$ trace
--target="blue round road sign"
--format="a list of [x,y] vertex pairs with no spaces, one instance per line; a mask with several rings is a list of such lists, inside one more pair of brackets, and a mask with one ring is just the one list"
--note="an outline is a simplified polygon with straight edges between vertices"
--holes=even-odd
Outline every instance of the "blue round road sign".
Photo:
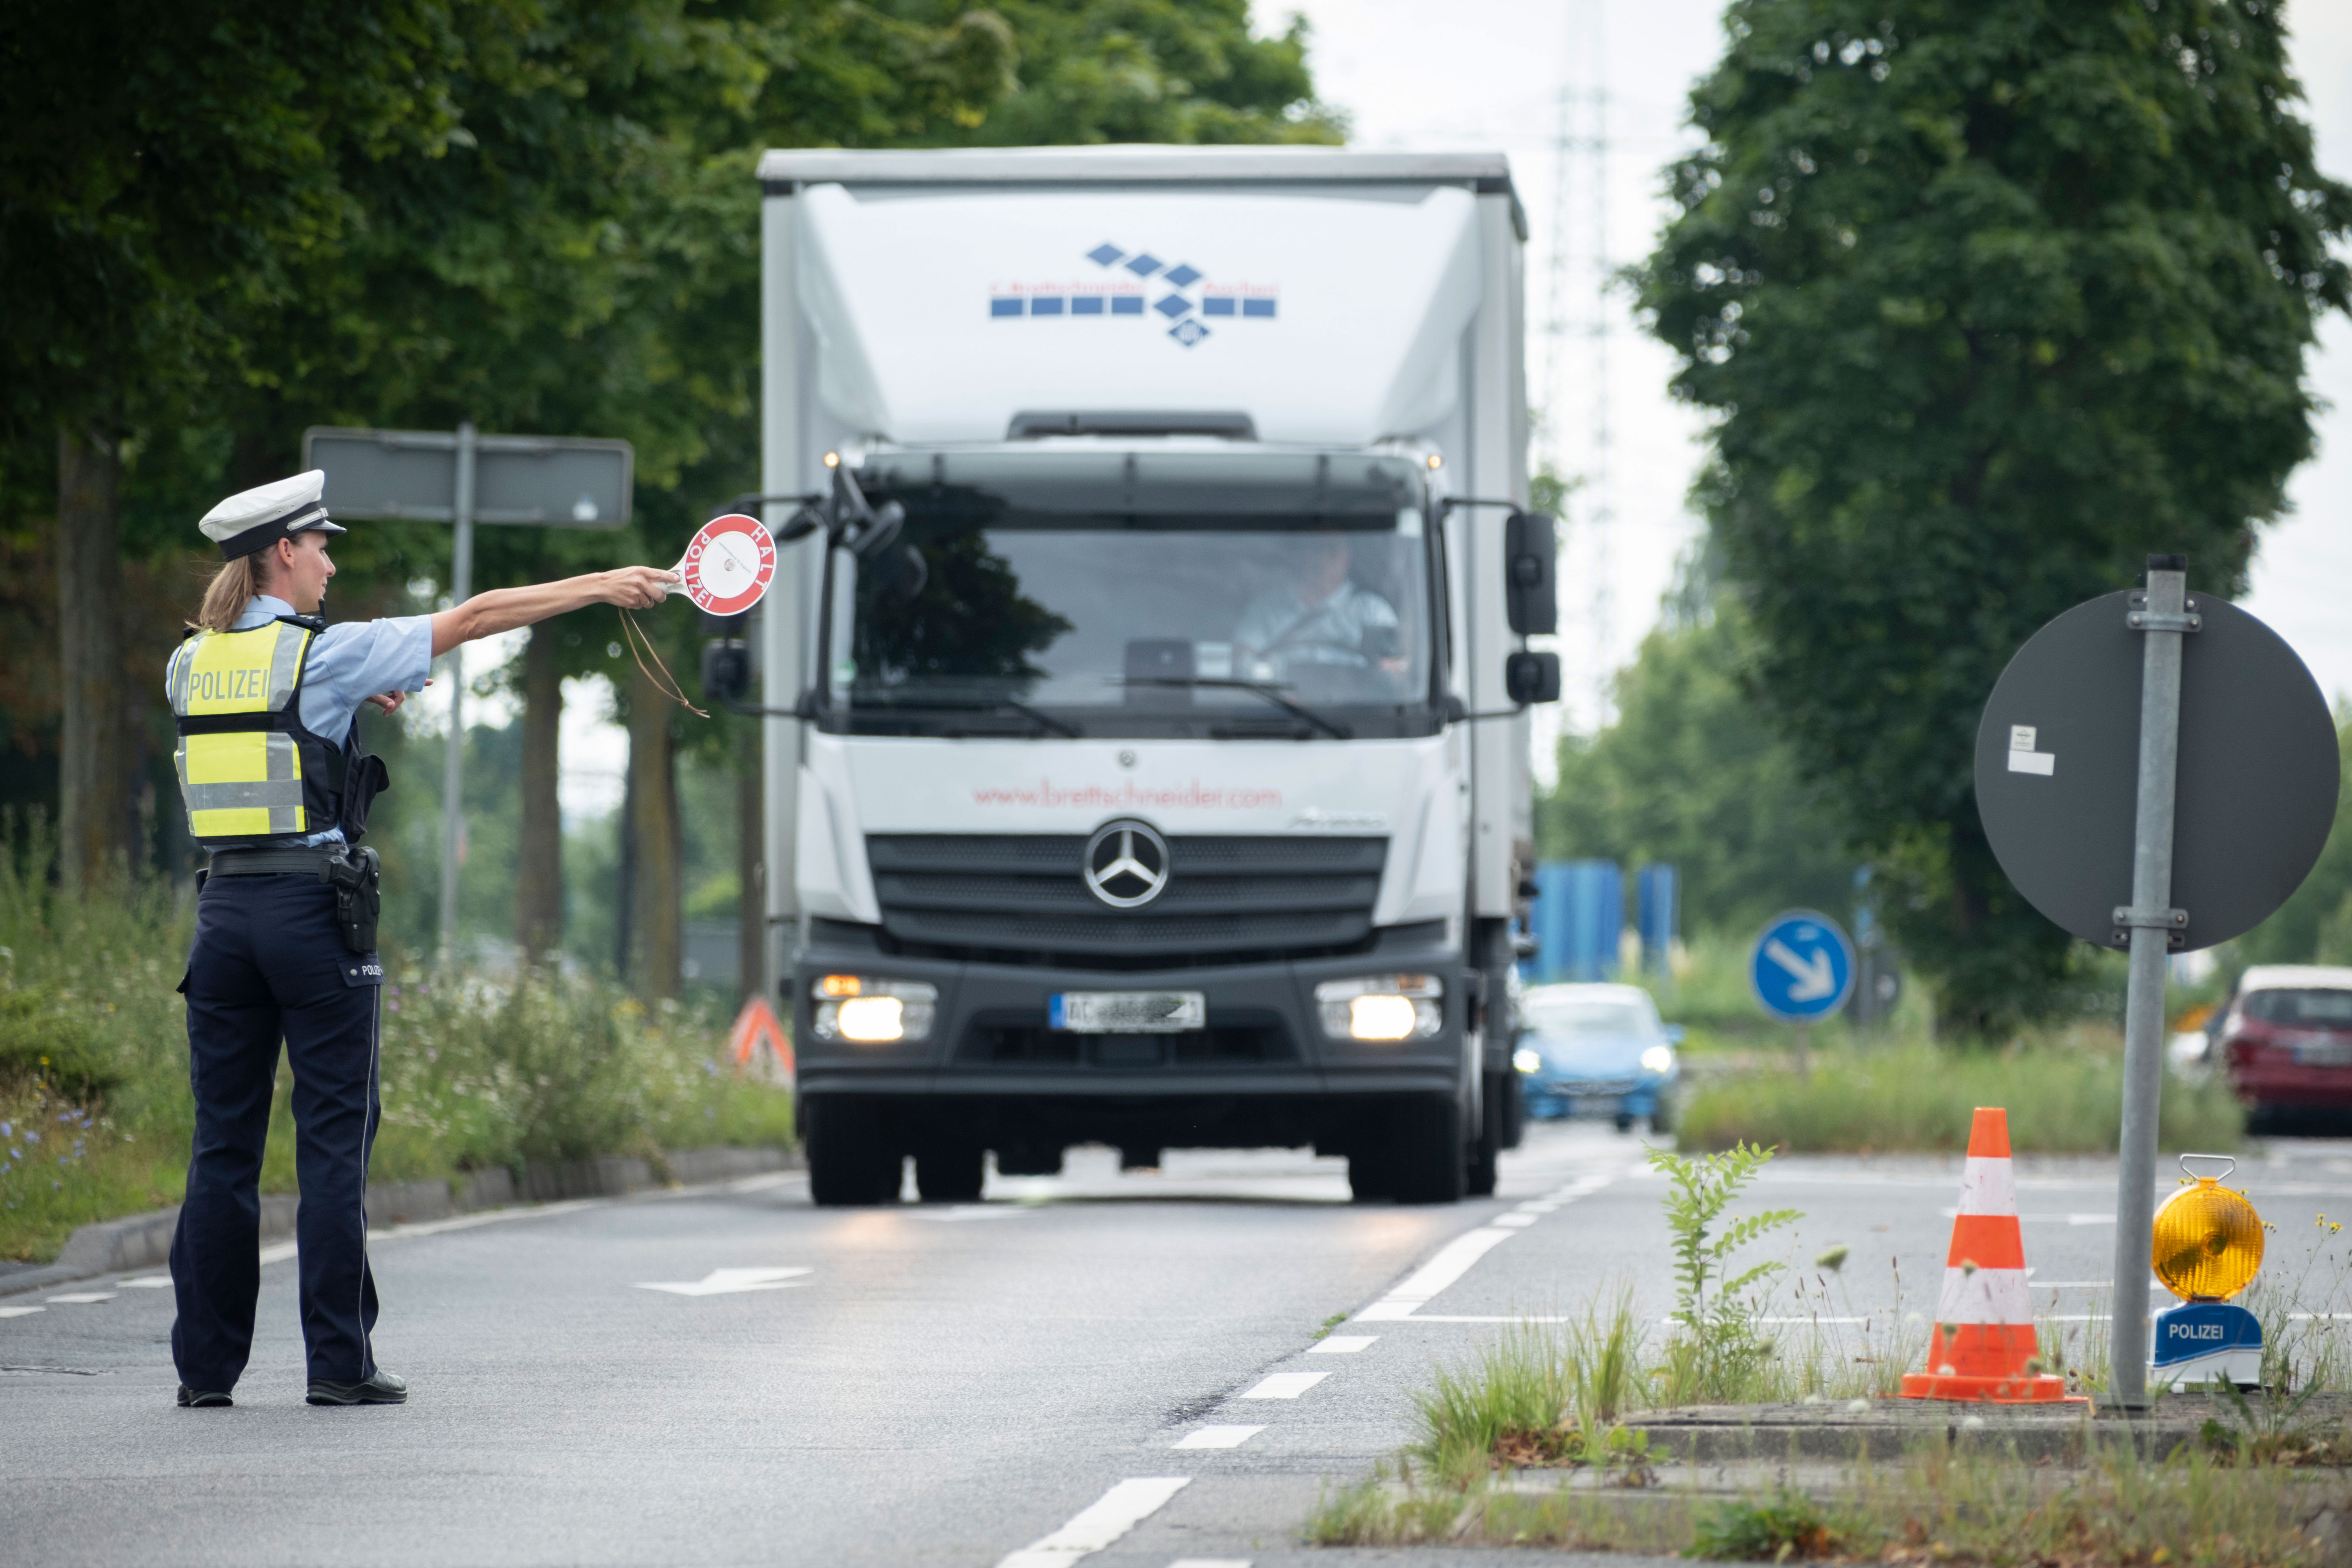
[[1837,922],[1815,911],[1801,910],[1781,914],[1764,926],[1750,957],[1751,987],[1763,1009],[1784,1021],[1805,1022],[1824,1018],[1839,1011],[1850,998],[1856,968],[1854,950]]

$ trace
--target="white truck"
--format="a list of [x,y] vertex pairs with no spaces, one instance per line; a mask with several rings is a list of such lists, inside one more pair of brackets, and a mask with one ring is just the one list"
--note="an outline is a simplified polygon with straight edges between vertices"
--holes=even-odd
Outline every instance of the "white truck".
[[1524,640],[1553,630],[1553,520],[1528,512],[1521,258],[1526,226],[1502,155],[1142,146],[938,152],[771,151],[762,161],[763,514],[780,541],[777,577],[736,680],[756,664],[764,687],[770,962],[792,1004],[802,1127],[818,1204],[896,1202],[908,1156],[926,1201],[976,1198],[990,1154],[1003,1175],[1052,1173],[1072,1143],[1108,1142],[1135,1168],[1171,1147],[1304,1146],[1344,1156],[1358,1196],[1433,1203],[1486,1192],[1518,1125],[1508,989],[1532,857],[1527,703],[1558,698],[1559,663]]

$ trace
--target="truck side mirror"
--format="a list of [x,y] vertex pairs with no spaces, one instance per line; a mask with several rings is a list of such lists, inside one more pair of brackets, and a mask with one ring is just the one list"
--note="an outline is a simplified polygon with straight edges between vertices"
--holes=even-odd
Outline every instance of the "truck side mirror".
[[1545,514],[1514,511],[1507,519],[1505,546],[1507,611],[1509,628],[1517,635],[1549,635],[1557,632],[1556,554],[1556,519]]
[[706,642],[701,657],[701,687],[705,695],[724,704],[741,703],[748,693],[751,676],[751,660],[748,642],[736,639],[713,639]]
[[1559,701],[1561,694],[1560,660],[1556,653],[1517,652],[1507,656],[1505,677],[1507,694],[1513,703],[1519,706]]

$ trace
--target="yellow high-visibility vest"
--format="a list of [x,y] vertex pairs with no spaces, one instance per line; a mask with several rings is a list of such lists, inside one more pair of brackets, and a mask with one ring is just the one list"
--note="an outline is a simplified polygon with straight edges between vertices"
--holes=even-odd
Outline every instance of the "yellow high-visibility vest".
[[247,631],[192,633],[168,666],[167,683],[176,730],[175,767],[194,838],[207,849],[244,846],[323,831],[338,824],[344,764],[342,751],[301,726],[298,700],[313,633],[311,627],[285,617]]

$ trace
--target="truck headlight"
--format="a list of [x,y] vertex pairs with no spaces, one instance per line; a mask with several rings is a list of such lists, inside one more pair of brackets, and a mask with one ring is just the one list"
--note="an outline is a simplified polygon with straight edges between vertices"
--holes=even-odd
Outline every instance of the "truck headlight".
[[1533,1047],[1519,1047],[1514,1054],[1512,1059],[1513,1065],[1519,1073],[1531,1075],[1541,1070],[1543,1060],[1540,1053]]
[[1673,1070],[1675,1064],[1675,1056],[1670,1046],[1661,1044],[1651,1047],[1644,1050],[1639,1059],[1643,1070],[1653,1074],[1663,1075]]
[[1390,1041],[1434,1037],[1443,1026],[1442,983],[1434,974],[1402,973],[1320,982],[1314,994],[1325,1032],[1332,1038]]
[[864,1044],[924,1040],[929,1037],[935,1017],[937,987],[929,983],[830,973],[820,978],[813,989],[817,999],[813,1015],[813,1027],[818,1038]]

